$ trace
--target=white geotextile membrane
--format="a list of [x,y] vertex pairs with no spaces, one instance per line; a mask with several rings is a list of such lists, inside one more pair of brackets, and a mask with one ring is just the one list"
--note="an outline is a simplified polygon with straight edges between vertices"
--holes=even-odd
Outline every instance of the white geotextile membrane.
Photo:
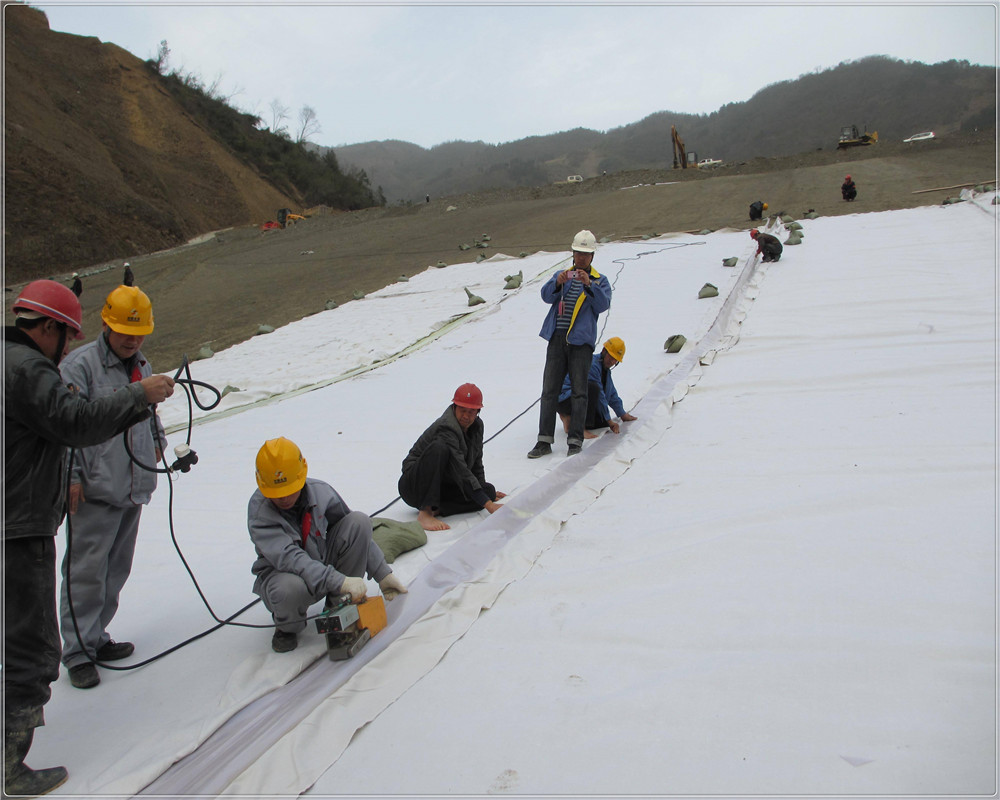
[[[805,221],[805,240],[752,280],[730,318],[747,320],[719,344],[733,349],[689,361],[753,253],[745,231],[601,246],[594,264],[615,281],[615,300],[603,336],[622,335],[629,352],[614,377],[627,407],[640,417],[620,436],[588,442],[581,456],[567,461],[561,429],[554,456],[531,463],[523,457],[534,441],[544,343],[536,336],[544,311],[537,288],[566,254],[546,254],[515,292],[492,291],[529,259],[466,265],[452,305],[421,316],[419,304],[401,313],[389,345],[354,320],[362,350],[387,353],[468,311],[463,285],[490,303],[442,337],[397,361],[325,388],[198,426],[192,442],[202,461],[175,484],[174,523],[183,549],[216,611],[224,617],[250,600],[252,554],[244,525],[255,451],[264,439],[283,434],[302,445],[313,475],[330,481],[353,507],[372,512],[393,498],[399,463],[415,436],[446,406],[455,385],[471,379],[484,389],[487,437],[527,408],[486,450],[487,478],[512,495],[504,512],[451,518],[452,527],[393,565],[414,594],[389,604],[390,620],[431,608],[379,653],[379,636],[362,652],[365,667],[334,692],[315,685],[305,709],[265,715],[202,773],[167,768],[268,702],[295,694],[297,683],[320,684],[338,670],[311,626],[290,655],[270,652],[270,632],[227,628],[134,673],[102,672],[102,686],[84,693],[58,681],[31,756],[34,764],[65,763],[72,775],[62,794],[155,792],[175,777],[190,793],[375,793],[827,791],[906,791],[919,776],[941,791],[982,784],[992,711],[992,626],[983,617],[983,591],[992,599],[993,515],[993,381],[994,209],[964,205]],[[111,632],[147,657],[211,624],[170,546],[165,523],[168,489],[162,484],[143,518],[136,563]],[[439,598],[434,569],[453,544],[467,546],[503,527],[505,516],[525,525],[510,543]],[[257,385],[282,387],[290,353],[276,346],[255,355]],[[312,351],[315,372],[336,378],[349,343]],[[533,494],[571,473],[575,483],[539,514]],[[971,532],[942,558],[933,525]],[[658,399],[655,387],[678,364],[687,378]],[[404,284],[407,298],[447,270],[430,270]],[[689,338],[681,354],[666,355],[661,343],[674,332]],[[815,715],[826,714],[845,740],[836,747]],[[205,373],[210,360],[192,365],[195,379],[234,383]],[[706,280],[719,286],[720,298],[695,299]],[[383,515],[412,520],[413,512],[398,502]],[[240,620],[265,624],[269,616],[258,605]],[[734,757],[733,742],[751,742],[746,763]],[[117,724],[106,732],[92,724],[95,710]],[[915,746],[901,744],[900,729],[919,732]],[[902,612],[897,593],[913,603],[915,617]],[[742,257],[737,269],[718,266],[731,254]],[[330,328],[348,305],[324,315]],[[848,534],[832,522],[849,517]]]
[[[479,523],[420,573],[408,587],[409,593],[389,606],[389,627],[357,656],[344,664],[319,663],[298,679],[241,712],[185,762],[178,764],[143,792],[162,795],[265,792],[296,795],[308,787],[349,743],[354,733],[437,663],[454,641],[472,625],[483,608],[488,608],[508,583],[523,576],[556,534],[560,523],[581,512],[640,454],[661,437],[669,418],[669,412],[677,385],[687,386],[698,360],[726,338],[732,340],[744,287],[753,274],[757,259],[747,257],[732,291],[705,335],[691,348],[679,364],[654,385],[634,410],[641,421],[618,437],[606,437],[590,446],[582,456],[566,461],[507,502],[505,508]],[[278,715],[285,714],[292,733],[273,747],[264,760],[262,746],[271,742]],[[340,692],[335,691],[388,647],[385,657]],[[274,769],[271,763],[301,763],[294,771]],[[316,758],[301,758],[311,744],[317,749]],[[233,781],[245,767],[251,774]],[[316,699],[329,695],[321,706]]]

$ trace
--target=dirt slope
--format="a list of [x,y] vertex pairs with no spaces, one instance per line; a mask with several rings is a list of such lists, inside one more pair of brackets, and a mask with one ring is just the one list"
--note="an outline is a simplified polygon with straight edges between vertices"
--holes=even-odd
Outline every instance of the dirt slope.
[[236,159],[188,116],[157,84],[145,64],[125,50],[94,38],[51,32],[44,13],[20,4],[4,4],[5,126],[5,280],[83,267],[105,260],[176,246],[203,232],[228,226],[272,219],[278,207],[299,207],[298,201],[285,196]]

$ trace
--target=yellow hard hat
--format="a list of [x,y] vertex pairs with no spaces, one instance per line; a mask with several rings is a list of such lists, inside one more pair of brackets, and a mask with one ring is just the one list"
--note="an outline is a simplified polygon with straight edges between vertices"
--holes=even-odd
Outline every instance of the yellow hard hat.
[[603,347],[617,362],[621,363],[624,359],[626,347],[624,341],[618,337],[612,337],[605,342]]
[[762,206],[763,210],[767,210],[768,209],[768,205],[765,201]]
[[266,441],[257,453],[255,474],[258,487],[263,495],[268,498],[281,498],[295,493],[304,487],[307,475],[307,463],[298,446],[286,438],[281,437]]
[[133,286],[120,285],[108,295],[101,316],[103,321],[111,330],[125,335],[142,336],[150,334],[154,328],[152,304],[147,295],[137,287]]

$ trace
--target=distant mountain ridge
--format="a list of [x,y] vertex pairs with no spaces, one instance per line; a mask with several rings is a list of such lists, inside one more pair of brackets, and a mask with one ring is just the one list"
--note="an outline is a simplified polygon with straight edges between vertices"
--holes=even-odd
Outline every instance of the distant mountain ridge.
[[428,149],[395,139],[336,147],[336,156],[343,165],[364,170],[373,187],[380,187],[389,203],[422,201],[426,195],[438,197],[498,188],[545,185],[576,173],[588,177],[624,170],[672,167],[671,125],[675,126],[688,151],[729,162],[835,148],[841,126],[852,125],[878,131],[880,139],[899,139],[927,129],[944,133],[996,127],[996,69],[954,60],[931,65],[874,55],[819,72],[766,86],[745,102],[727,104],[711,114],[696,115],[659,111],[640,121],[604,132],[582,128],[495,145],[479,142],[451,141]]

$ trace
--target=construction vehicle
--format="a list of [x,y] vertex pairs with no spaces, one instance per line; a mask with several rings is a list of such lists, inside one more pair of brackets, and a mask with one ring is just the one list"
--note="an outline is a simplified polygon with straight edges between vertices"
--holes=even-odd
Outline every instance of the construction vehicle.
[[[687,169],[690,160],[686,151],[684,143],[677,132],[675,126],[671,125],[671,135],[673,147],[673,169],[681,168]],[[697,163],[697,158],[696,154],[691,154],[694,158],[693,163]]]
[[277,222],[283,229],[289,225],[293,225],[297,222],[307,218],[304,216],[292,213],[290,209],[287,208],[277,209]]
[[878,142],[878,135],[877,131],[868,134],[867,127],[864,133],[859,133],[858,129],[856,125],[851,125],[847,126],[842,126],[837,147],[839,149],[844,149],[856,146],[861,146],[870,145]]

